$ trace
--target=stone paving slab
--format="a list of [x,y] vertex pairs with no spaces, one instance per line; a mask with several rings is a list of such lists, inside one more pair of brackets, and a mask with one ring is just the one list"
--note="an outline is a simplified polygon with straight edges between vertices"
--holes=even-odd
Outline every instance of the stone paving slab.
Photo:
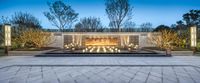
[[200,79],[198,79],[200,76],[200,70],[198,67],[190,66],[107,66],[77,66],[26,66],[21,66],[17,65],[19,66],[15,66],[5,67],[0,69],[0,83],[200,83]]
[[1,57],[0,60],[0,68],[5,66],[14,65],[19,65],[23,64],[26,65],[190,65],[199,66],[200,68],[200,57],[192,56],[185,56],[167,57],[42,57],[24,56],[11,56],[7,57]]
[[184,56],[162,57],[44,57],[22,56],[9,56],[5,57],[0,57],[0,83],[200,83],[200,69],[199,71],[200,65],[200,57],[194,56]]

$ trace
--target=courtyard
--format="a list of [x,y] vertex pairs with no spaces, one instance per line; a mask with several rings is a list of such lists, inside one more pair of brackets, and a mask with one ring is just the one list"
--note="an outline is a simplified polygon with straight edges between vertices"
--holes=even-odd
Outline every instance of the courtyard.
[[196,56],[184,56],[162,57],[45,57],[23,56],[7,56],[0,58],[0,82],[3,83],[199,83],[200,81],[198,77],[200,77],[200,57]]
[[186,0],[182,1],[178,0],[101,0],[0,0],[0,72],[0,83],[200,83],[200,9],[199,0]]

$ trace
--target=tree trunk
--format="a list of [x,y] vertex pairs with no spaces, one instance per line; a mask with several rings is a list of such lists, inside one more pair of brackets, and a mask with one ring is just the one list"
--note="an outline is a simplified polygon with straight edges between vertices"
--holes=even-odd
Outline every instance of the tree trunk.
[[171,49],[167,48],[169,49],[166,49],[166,56],[171,56]]

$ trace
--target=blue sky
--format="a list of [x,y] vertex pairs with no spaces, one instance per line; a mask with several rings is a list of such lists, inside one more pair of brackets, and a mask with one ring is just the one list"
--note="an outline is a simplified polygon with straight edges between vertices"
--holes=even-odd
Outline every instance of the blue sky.
[[[138,25],[145,22],[151,22],[153,25],[155,27],[161,24],[169,25],[173,24],[177,21],[182,19],[182,15],[192,9],[200,9],[200,0],[130,0],[131,5],[134,7],[133,12],[133,17],[132,21],[133,21]],[[52,2],[50,1],[55,1],[53,0],[0,0],[0,16],[6,16],[11,17],[12,14],[19,11],[31,13],[39,19],[41,23],[44,28],[54,28],[43,14],[44,11],[48,11],[47,1]],[[93,16],[101,18],[102,23],[106,26],[108,25],[109,21],[105,12],[105,9],[104,0],[64,0],[66,4],[67,4],[71,5],[74,10],[78,13],[79,13],[79,18]]]

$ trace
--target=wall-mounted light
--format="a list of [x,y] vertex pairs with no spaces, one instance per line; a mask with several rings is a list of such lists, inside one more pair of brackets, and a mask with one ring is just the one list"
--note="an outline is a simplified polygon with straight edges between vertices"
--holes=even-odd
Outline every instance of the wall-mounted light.
[[197,41],[197,27],[196,26],[192,26],[191,28],[190,26],[190,30],[191,42],[191,47],[196,47]]
[[4,24],[3,28],[4,30],[4,37],[5,43],[4,41],[5,47],[5,54],[9,55],[8,54],[8,52],[9,48],[7,47],[11,46],[11,25],[9,24]]

